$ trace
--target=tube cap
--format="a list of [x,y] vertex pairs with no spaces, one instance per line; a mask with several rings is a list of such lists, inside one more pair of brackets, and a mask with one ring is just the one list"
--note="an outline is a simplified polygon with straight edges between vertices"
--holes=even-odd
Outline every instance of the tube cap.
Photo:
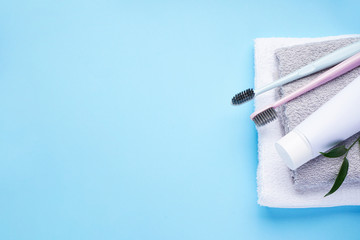
[[286,135],[276,142],[275,145],[277,151],[286,164],[290,169],[294,170],[305,163],[312,159],[312,150],[310,145],[305,137],[301,134],[295,131],[291,131]]

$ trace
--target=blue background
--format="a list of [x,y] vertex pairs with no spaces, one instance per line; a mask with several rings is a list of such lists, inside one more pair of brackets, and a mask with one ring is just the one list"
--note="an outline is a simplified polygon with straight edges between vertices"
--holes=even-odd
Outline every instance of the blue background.
[[238,91],[253,86],[253,39],[257,37],[318,37],[332,35],[359,33],[359,1],[120,1],[110,0],[16,1],[1,0],[0,9],[0,239],[273,239],[359,239],[360,208],[356,207],[341,207],[329,209],[271,209],[257,206],[256,187],[257,147],[256,129],[248,117],[254,108],[251,102],[238,108],[230,105],[230,98]]

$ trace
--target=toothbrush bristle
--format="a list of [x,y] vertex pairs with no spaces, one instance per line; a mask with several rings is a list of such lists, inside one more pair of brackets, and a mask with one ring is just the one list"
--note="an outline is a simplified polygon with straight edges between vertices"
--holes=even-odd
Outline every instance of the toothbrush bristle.
[[256,115],[253,119],[254,122],[258,127],[266,125],[266,124],[271,122],[277,118],[277,115],[275,109],[271,107],[260,113]]
[[232,99],[232,104],[237,105],[241,104],[252,99],[253,98],[255,94],[253,89],[247,89],[235,95]]

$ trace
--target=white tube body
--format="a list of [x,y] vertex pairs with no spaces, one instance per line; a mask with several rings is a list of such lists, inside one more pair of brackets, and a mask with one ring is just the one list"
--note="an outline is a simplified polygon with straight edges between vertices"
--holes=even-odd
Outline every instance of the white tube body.
[[295,169],[313,158],[318,156],[321,152],[325,152],[340,142],[345,140],[360,131],[360,77],[358,77],[342,90],[307,118],[290,132],[278,141],[275,146],[279,154],[285,161],[290,169]]

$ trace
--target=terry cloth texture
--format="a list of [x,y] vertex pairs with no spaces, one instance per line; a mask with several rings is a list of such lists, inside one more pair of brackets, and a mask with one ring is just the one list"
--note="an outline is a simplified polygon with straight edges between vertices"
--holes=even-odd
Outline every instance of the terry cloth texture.
[[[360,75],[360,69],[359,67],[305,94],[282,106],[279,110],[280,121],[284,129],[285,134],[289,132],[311,114],[340,91],[342,89],[353,80]],[[278,62],[278,72],[280,77],[284,76],[340,48],[360,40],[359,38],[344,38],[346,39],[335,40],[294,46],[280,49],[276,51],[276,55]],[[295,189],[299,191],[317,191],[320,189],[329,190],[335,179],[342,163],[342,158],[331,159],[319,156],[291,172]],[[343,184],[354,185],[360,186],[360,161],[359,146],[357,143],[349,152],[348,156],[349,164],[348,174]],[[279,98],[288,95],[308,83],[325,71],[320,72],[282,86],[277,93]],[[350,146],[359,135],[355,135],[344,142],[345,146]],[[358,107],[358,103],[354,103],[354,107]],[[347,116],[340,116],[345,118]]]
[[[360,188],[357,186],[347,185],[343,186],[335,193],[325,198],[323,196],[327,193],[328,189],[321,189],[317,191],[308,191],[300,192],[295,189],[291,173],[276,151],[274,146],[275,142],[283,136],[284,132],[279,120],[278,119],[258,129],[258,167],[257,174],[258,196],[258,203],[263,206],[283,208],[297,208],[320,207],[326,207],[348,205],[360,205]],[[260,38],[255,40],[255,88],[261,87],[272,82],[278,78],[278,65],[275,53],[277,49],[291,47],[298,45],[348,38],[360,37],[360,35],[348,35],[342,36],[319,38]],[[255,110],[259,110],[275,101],[277,95],[276,90],[272,90],[260,95],[255,98]]]

